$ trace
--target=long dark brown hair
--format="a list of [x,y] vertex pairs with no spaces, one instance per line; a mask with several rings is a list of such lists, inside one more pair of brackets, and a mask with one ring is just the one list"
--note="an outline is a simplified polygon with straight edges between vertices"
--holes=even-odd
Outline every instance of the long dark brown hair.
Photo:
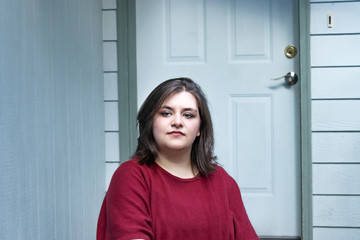
[[191,161],[197,168],[202,175],[205,176],[215,171],[217,163],[213,152],[214,148],[214,141],[212,121],[206,98],[199,85],[197,84],[189,78],[182,77],[167,80],[159,85],[151,92],[142,105],[137,116],[137,122],[139,129],[138,145],[133,157],[139,158],[139,164],[145,164],[149,166],[153,164],[157,156],[158,147],[153,135],[153,122],[155,114],[159,111],[160,107],[169,95],[185,91],[191,93],[196,99],[200,117],[200,135],[195,140],[192,146],[191,153]]

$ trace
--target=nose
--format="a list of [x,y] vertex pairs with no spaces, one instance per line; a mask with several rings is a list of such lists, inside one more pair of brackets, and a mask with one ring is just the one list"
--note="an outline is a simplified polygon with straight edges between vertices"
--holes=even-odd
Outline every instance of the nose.
[[182,120],[180,115],[179,114],[175,114],[172,123],[171,121],[171,126],[177,128],[179,128],[183,126]]

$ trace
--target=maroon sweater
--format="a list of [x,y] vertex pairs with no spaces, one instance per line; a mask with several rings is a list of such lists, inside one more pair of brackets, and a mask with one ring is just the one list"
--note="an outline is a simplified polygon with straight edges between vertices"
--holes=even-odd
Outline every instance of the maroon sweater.
[[182,179],[170,174],[155,163],[150,167],[138,164],[137,159],[133,159],[124,163],[115,171],[101,209],[98,223],[97,240],[127,240],[131,239],[162,240],[206,240],[254,240],[258,238],[247,216],[237,184],[219,165],[215,172],[206,177],[200,176],[190,179]]

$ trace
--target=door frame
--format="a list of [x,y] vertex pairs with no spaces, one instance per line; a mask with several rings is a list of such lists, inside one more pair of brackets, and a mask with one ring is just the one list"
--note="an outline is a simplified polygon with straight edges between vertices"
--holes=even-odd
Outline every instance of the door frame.
[[[136,123],[137,105],[136,44],[136,1],[132,0],[116,0],[117,4],[117,40],[118,72],[119,117],[119,137],[120,163],[128,160],[135,150],[137,143],[137,127]],[[301,154],[300,158],[301,164],[301,232],[301,239],[308,240],[313,240],[312,228],[313,226],[312,219],[312,163],[311,124],[311,91],[310,44],[310,4],[309,0],[298,0],[299,31],[300,85],[300,122]]]

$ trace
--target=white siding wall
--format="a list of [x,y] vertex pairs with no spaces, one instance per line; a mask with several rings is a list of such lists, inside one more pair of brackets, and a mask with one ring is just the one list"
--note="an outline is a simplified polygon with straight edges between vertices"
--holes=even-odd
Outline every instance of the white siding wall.
[[104,121],[101,22],[101,0],[57,0],[53,1],[35,0],[5,0],[0,2],[0,188],[0,240],[44,239],[75,240],[95,239],[96,225],[101,202],[104,196],[105,181],[104,154]]
[[[314,240],[331,239],[360,239],[360,56],[360,5],[360,1],[330,1],[312,0],[311,5],[311,30],[312,100],[313,180],[313,208]],[[332,27],[328,27],[328,14],[332,14]]]
[[117,7],[116,4],[116,0],[103,0],[103,38],[104,60],[104,93],[105,115],[105,150],[106,172],[106,189],[107,189],[111,178],[114,172],[119,165],[120,161],[119,144],[119,133],[118,92],[118,80],[117,57],[117,37],[116,14]]

